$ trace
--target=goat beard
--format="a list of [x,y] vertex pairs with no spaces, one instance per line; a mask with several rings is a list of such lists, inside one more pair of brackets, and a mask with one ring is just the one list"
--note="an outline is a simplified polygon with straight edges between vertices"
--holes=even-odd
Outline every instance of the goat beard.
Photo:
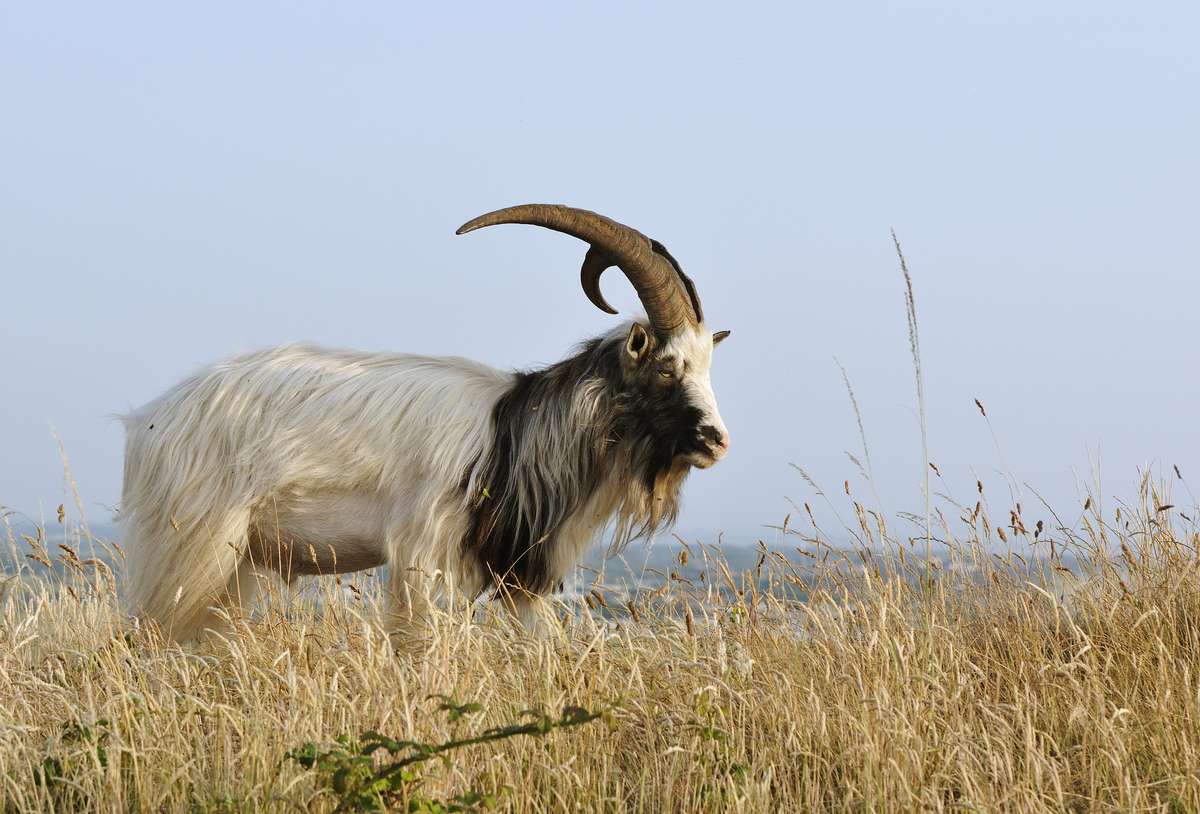
[[614,474],[614,482],[623,486],[616,498],[613,514],[615,521],[610,555],[618,552],[635,539],[652,537],[656,532],[675,523],[680,509],[680,493],[684,482],[691,468],[690,464],[681,459],[674,461],[668,468],[657,473],[652,484],[648,485],[645,478],[632,466],[633,460],[626,459]]

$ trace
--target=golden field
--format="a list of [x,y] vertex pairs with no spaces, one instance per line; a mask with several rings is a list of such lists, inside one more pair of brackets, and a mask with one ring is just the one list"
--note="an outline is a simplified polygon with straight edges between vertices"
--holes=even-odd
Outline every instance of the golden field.
[[[249,619],[233,619],[233,629],[184,650],[130,624],[117,598],[121,576],[120,547],[91,539],[63,547],[7,528],[12,566],[0,592],[0,805],[5,811],[326,811],[383,807],[424,811],[1200,811],[1200,564],[1195,516],[1170,505],[1164,488],[1144,478],[1135,504],[1102,507],[1090,500],[1063,519],[997,500],[994,508],[980,483],[977,505],[935,516],[931,539],[903,537],[851,499],[855,522],[841,532],[856,545],[838,548],[801,513],[745,569],[734,571],[715,548],[666,541],[679,568],[655,589],[628,594],[587,576],[579,599],[558,603],[558,624],[539,637],[514,628],[495,604],[449,611],[397,651],[379,626],[377,580],[324,579],[290,594],[279,590]],[[92,545],[108,554],[96,561],[81,549]]]

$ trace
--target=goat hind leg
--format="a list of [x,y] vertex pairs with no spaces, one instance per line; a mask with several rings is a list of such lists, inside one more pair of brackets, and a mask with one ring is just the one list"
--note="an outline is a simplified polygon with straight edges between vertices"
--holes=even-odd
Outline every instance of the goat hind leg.
[[[242,552],[246,525],[240,516],[220,525],[218,533],[183,533],[177,538],[171,533],[156,535],[145,534],[135,537],[131,564],[129,602],[131,610],[143,620],[154,624],[167,638],[182,642],[196,638],[208,627],[226,627],[219,613],[213,612],[213,605],[233,607],[246,604],[253,587],[253,573]],[[225,540],[238,541],[231,543],[217,542]]]

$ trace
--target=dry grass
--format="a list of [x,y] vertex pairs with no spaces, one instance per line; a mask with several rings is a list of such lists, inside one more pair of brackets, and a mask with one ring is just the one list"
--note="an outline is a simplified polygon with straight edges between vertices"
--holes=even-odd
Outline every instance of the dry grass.
[[[438,619],[422,652],[395,654],[378,627],[374,593],[360,582],[361,594],[324,584],[322,601],[279,598],[232,634],[183,652],[143,632],[130,635],[105,570],[62,550],[55,572],[27,557],[0,597],[0,788],[4,810],[212,811],[333,810],[340,798],[322,775],[284,757],[289,750],[371,730],[433,744],[519,721],[530,707],[556,712],[568,704],[607,713],[602,720],[546,734],[466,747],[417,767],[423,779],[403,785],[409,801],[447,800],[464,792],[501,790],[499,808],[523,812],[566,810],[656,811],[1191,811],[1200,810],[1200,571],[1195,525],[1143,480],[1140,505],[1105,514],[1091,504],[1071,527],[1048,522],[1040,529],[1014,509],[996,524],[984,501],[934,530],[945,555],[936,565],[912,556],[926,541],[898,540],[876,517],[854,502],[860,551],[836,551],[815,531],[786,530],[783,550],[763,553],[758,573],[731,574],[708,552],[692,549],[705,574],[636,600],[636,620],[609,616],[624,598],[604,588],[575,608],[561,633],[531,639],[486,610]],[[439,694],[480,705],[452,722],[431,697]],[[1000,526],[1013,549],[1040,553],[1036,559],[997,555]]]

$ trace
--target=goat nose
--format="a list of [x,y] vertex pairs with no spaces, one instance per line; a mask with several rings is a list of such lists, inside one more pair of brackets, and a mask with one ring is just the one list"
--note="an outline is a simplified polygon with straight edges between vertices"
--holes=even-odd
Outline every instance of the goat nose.
[[713,426],[709,425],[701,428],[700,432],[704,439],[723,453],[728,450],[729,444],[729,439],[728,434]]

